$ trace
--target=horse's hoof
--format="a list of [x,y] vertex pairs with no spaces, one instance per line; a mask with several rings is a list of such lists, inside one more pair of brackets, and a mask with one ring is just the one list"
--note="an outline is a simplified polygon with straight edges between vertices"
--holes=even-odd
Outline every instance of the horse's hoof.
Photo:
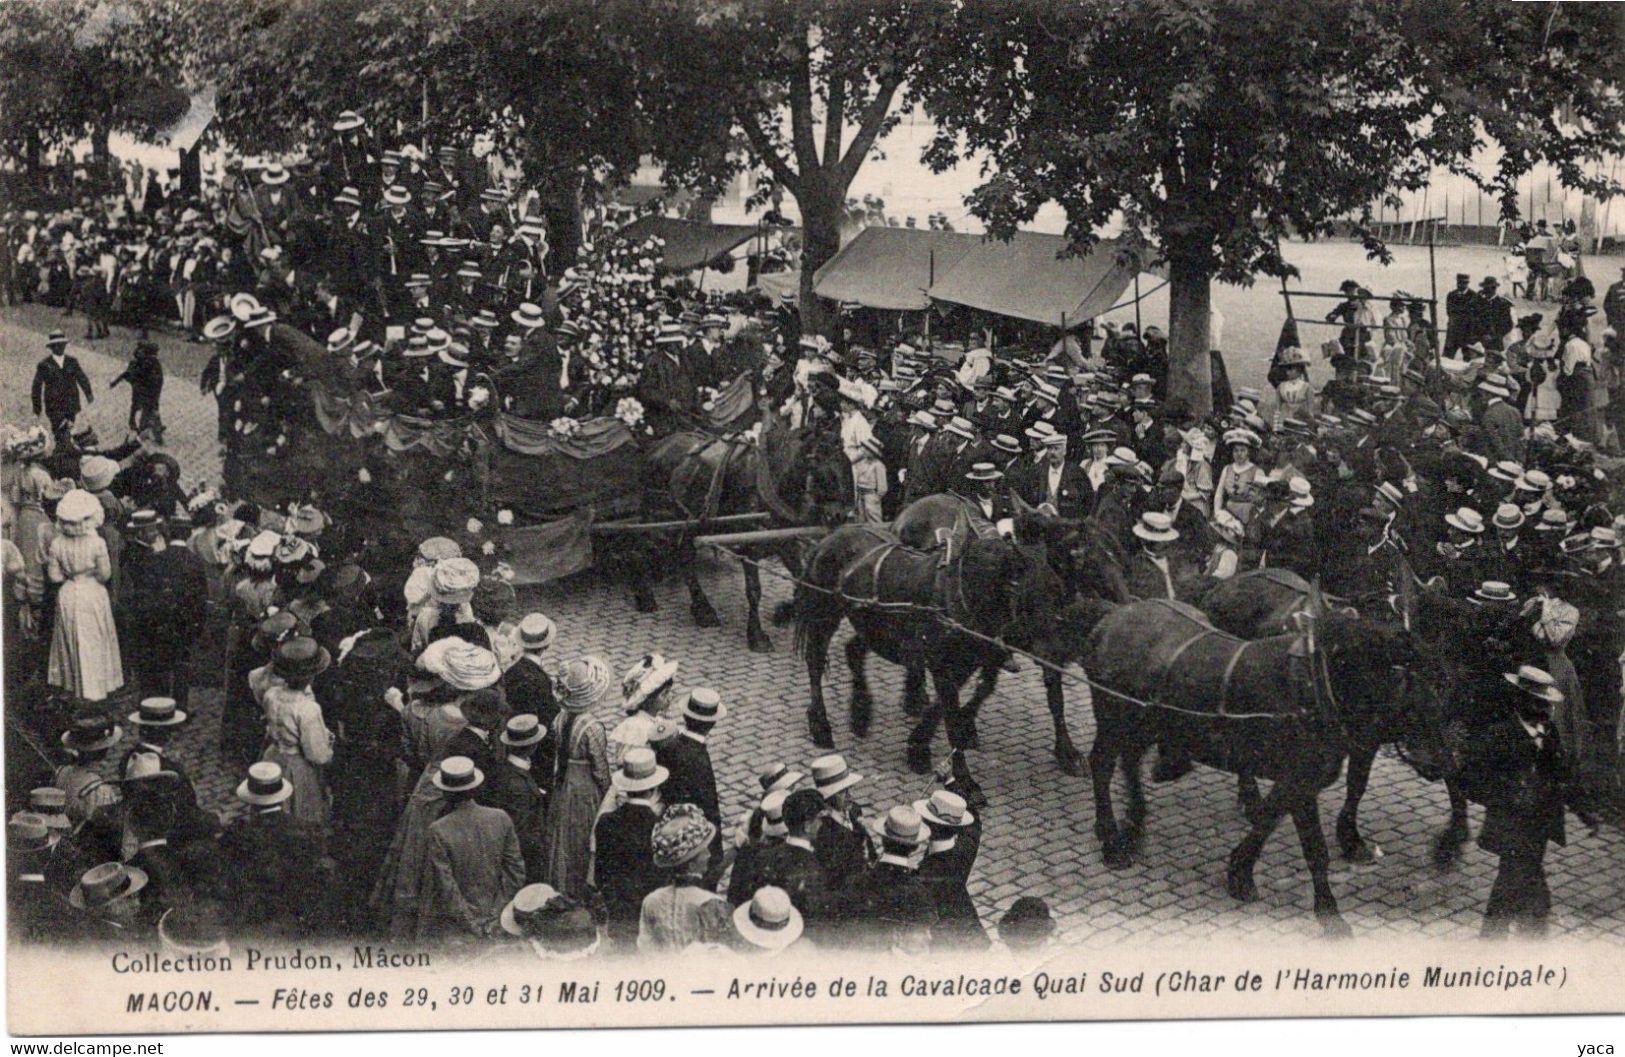
[[1074,777],[1082,777],[1087,773],[1082,755],[1074,749],[1057,750],[1055,754],[1056,760],[1060,770],[1066,775]]
[[713,608],[707,605],[691,607],[691,613],[695,626],[702,628],[716,628],[721,626],[721,620]]
[[1464,846],[1468,838],[1468,834],[1460,831],[1448,831],[1436,839],[1433,850],[1433,864],[1436,870],[1442,873],[1450,872],[1459,864]]
[[1356,864],[1369,864],[1375,861],[1376,856],[1369,845],[1361,839],[1351,843],[1344,844],[1341,849],[1342,858],[1348,862]]
[[639,613],[652,613],[658,611],[658,606],[656,600],[651,596],[634,596],[633,603],[635,611]]
[[809,732],[811,740],[816,747],[832,751],[835,747],[832,731],[828,722],[820,717],[809,715]]
[[929,743],[910,740],[908,744],[906,755],[907,766],[914,774],[926,774],[932,772],[931,755],[931,749]]
[[1246,903],[1257,901],[1258,897],[1256,886],[1251,876],[1234,871],[1228,871],[1226,878],[1226,886],[1228,894],[1239,902]]
[[748,636],[748,647],[751,652],[763,654],[768,654],[774,652],[774,645],[771,638],[765,633],[760,632]]
[[1127,869],[1133,865],[1133,857],[1127,843],[1120,837],[1113,837],[1106,842],[1103,847],[1103,859],[1108,868],[1115,870]]
[[1319,915],[1325,938],[1331,940],[1351,939],[1354,931],[1336,911]]

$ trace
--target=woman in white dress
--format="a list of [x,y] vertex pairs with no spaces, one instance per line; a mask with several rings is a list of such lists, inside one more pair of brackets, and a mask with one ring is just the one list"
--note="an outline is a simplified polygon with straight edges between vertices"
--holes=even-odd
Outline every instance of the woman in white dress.
[[87,700],[101,701],[124,685],[116,626],[106,585],[112,576],[111,563],[105,540],[97,533],[104,513],[101,503],[87,491],[73,488],[59,502],[56,514],[61,533],[51,540],[45,556],[46,576],[59,587],[48,668],[48,683]]

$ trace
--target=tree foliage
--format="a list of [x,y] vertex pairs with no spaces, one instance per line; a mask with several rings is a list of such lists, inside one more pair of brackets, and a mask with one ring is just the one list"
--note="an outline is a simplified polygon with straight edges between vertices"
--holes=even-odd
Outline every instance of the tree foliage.
[[129,0],[117,8],[97,0],[18,0],[0,5],[0,67],[8,71],[0,80],[0,149],[7,158],[35,167],[44,151],[89,138],[99,148],[111,131],[143,135],[179,117],[186,110],[186,96],[177,90],[179,69],[173,60],[177,5],[169,0]]
[[637,71],[653,134],[652,147],[672,184],[714,190],[742,170],[758,171],[796,198],[804,224],[801,301],[804,319],[818,330],[827,325],[826,313],[812,294],[813,273],[839,249],[839,221],[849,187],[876,144],[898,122],[903,92],[951,16],[950,6],[938,0],[896,0],[886,3],[819,3],[808,0],[659,0],[646,6]]
[[[1586,161],[1625,148],[1619,80],[1621,21],[1598,5],[1537,5],[1488,0],[1312,0],[1290,5],[1231,0],[1094,0],[1065,4],[1030,2],[959,7],[954,30],[924,66],[917,89],[940,130],[926,157],[938,170],[955,163],[965,145],[987,158],[986,180],[971,197],[972,210],[997,233],[1011,232],[1050,200],[1064,207],[1074,247],[1087,251],[1101,227],[1119,217],[1127,231],[1156,243],[1170,270],[1175,391],[1199,408],[1207,407],[1207,286],[1213,278],[1235,283],[1292,272],[1277,248],[1290,232],[1330,234],[1336,221],[1352,216],[1372,253],[1386,252],[1370,230],[1370,206],[1387,194],[1423,186],[1436,165],[1467,174],[1515,208],[1515,179],[1540,160],[1553,161],[1566,182],[1603,195],[1617,190],[1588,172]],[[1469,163],[1486,137],[1503,149],[1494,174],[1478,174]]]

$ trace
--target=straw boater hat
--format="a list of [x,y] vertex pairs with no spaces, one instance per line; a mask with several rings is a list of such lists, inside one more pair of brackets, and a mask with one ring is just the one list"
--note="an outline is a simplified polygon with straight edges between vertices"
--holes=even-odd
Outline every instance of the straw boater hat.
[[1289,483],[1290,505],[1296,509],[1306,509],[1314,506],[1314,499],[1311,484],[1307,478],[1297,476],[1290,479]]
[[1239,545],[1245,533],[1244,527],[1238,518],[1228,510],[1219,510],[1211,522],[1214,531],[1224,540],[1234,545]]
[[52,829],[63,830],[71,828],[66,812],[66,791],[55,786],[41,786],[30,790],[30,811],[43,819],[48,827]]
[[1003,478],[1004,474],[994,464],[986,462],[979,462],[972,465],[971,469],[965,473],[965,479],[969,481],[995,481]]
[[211,341],[222,341],[228,338],[235,332],[238,323],[232,316],[219,316],[210,320],[204,325],[203,332],[205,338]]
[[937,421],[930,411],[921,409],[913,412],[908,419],[909,424],[933,432],[937,429]]
[[547,728],[534,713],[519,713],[508,718],[499,740],[502,744],[517,748],[522,748],[538,744],[546,737]]
[[1549,508],[1542,511],[1540,520],[1536,526],[1536,531],[1547,532],[1567,532],[1571,522],[1567,512],[1556,508]]
[[679,668],[678,661],[668,661],[658,652],[645,655],[625,671],[622,680],[625,713],[630,714],[636,712],[643,703],[671,684]]
[[1118,439],[1117,433],[1109,428],[1098,427],[1086,431],[1082,438],[1084,444],[1090,446],[1098,444],[1115,445]]
[[1514,530],[1522,526],[1526,519],[1522,510],[1518,505],[1511,503],[1502,503],[1497,506],[1491,523],[1498,529]]
[[1524,467],[1515,461],[1507,460],[1502,460],[1493,464],[1488,471],[1489,477],[1508,483],[1515,483],[1524,473]]
[[246,804],[257,807],[265,807],[283,803],[293,796],[293,785],[284,775],[280,765],[270,761],[260,761],[248,767],[247,778],[236,787],[236,798]]
[[810,765],[814,783],[818,792],[826,798],[833,796],[863,781],[863,776],[850,770],[844,758],[838,754],[830,754],[814,759]]
[[64,748],[77,754],[105,750],[119,743],[123,736],[123,729],[115,723],[112,717],[104,714],[86,712],[74,716],[71,726],[61,736],[60,741]]
[[7,821],[7,849],[14,853],[40,852],[52,848],[59,838],[52,831],[46,820],[37,814],[30,812],[17,812]]
[[546,322],[545,313],[541,307],[533,303],[526,302],[521,304],[510,313],[510,318],[516,323],[528,330],[543,326]]
[[340,205],[350,205],[360,209],[362,205],[358,189],[352,186],[346,186],[334,197],[333,202]]
[[51,349],[67,347],[68,341],[66,336],[61,330],[54,330],[49,333],[46,341],[47,347]]
[[1555,679],[1547,672],[1531,665],[1521,665],[1515,673],[1503,673],[1503,678],[1517,688],[1534,697],[1552,704],[1563,702],[1564,694],[1555,686]]
[[681,716],[701,722],[716,723],[726,716],[728,710],[721,701],[717,691],[708,687],[698,687],[689,691],[685,697],[681,709]]
[[1517,601],[1517,596],[1509,584],[1499,581],[1483,581],[1473,593],[1472,599],[1481,602],[1504,603]]
[[400,185],[392,185],[384,191],[383,200],[387,206],[403,206],[409,204],[412,199],[411,191]]
[[557,690],[560,707],[568,711],[585,711],[600,701],[614,683],[608,664],[600,657],[588,655],[569,662],[562,667],[558,675]]
[[528,652],[534,652],[544,650],[552,644],[556,633],[555,622],[542,613],[533,612],[525,615],[520,621],[517,628],[517,636],[522,649]]
[[680,803],[668,807],[651,833],[651,844],[655,866],[667,869],[673,869],[693,860],[710,845],[717,832],[715,825],[705,818],[699,807],[690,803]]
[[352,110],[342,110],[333,124],[333,130],[341,132],[353,130],[364,126],[366,122],[359,114]]
[[1535,494],[1543,494],[1551,488],[1552,481],[1549,475],[1539,469],[1531,469],[1520,475],[1514,483],[1514,487],[1519,490]]
[[176,954],[223,955],[230,953],[218,902],[201,899],[188,901],[167,909],[158,921],[157,932],[162,947],[168,952]]
[[1052,438],[1058,435],[1054,425],[1040,418],[1024,429],[1025,435],[1039,444],[1048,444]]
[[1002,433],[995,436],[990,445],[993,449],[1007,454],[1016,455],[1021,453],[1021,444],[1015,437]]
[[100,454],[83,457],[80,466],[80,476],[85,488],[92,492],[102,491],[110,487],[120,468],[117,462]]
[[1171,517],[1167,513],[1159,511],[1144,511],[1132,530],[1137,537],[1148,542],[1169,542],[1179,539],[1180,533],[1173,526]]
[[272,163],[264,168],[261,173],[261,180],[264,184],[274,186],[287,183],[290,178],[288,170],[280,164]]
[[1476,510],[1466,507],[1460,507],[1454,513],[1445,515],[1445,521],[1451,526],[1463,532],[1476,535],[1486,531],[1482,516]]
[[944,827],[961,828],[972,825],[975,819],[964,798],[958,794],[945,790],[938,790],[928,798],[913,802],[913,809],[922,819],[931,824]]
[[927,834],[921,817],[914,807],[907,805],[899,805],[890,808],[881,819],[872,820],[870,825],[875,835],[884,841],[917,845],[924,843],[927,839]]
[[645,792],[664,784],[671,774],[667,768],[658,764],[654,750],[640,746],[626,749],[622,759],[621,767],[612,776],[612,783],[615,788],[625,793],[638,793]]
[[443,760],[432,775],[431,780],[436,787],[445,792],[457,793],[473,791],[483,783],[485,776],[468,756],[452,756]]
[[148,884],[148,877],[144,870],[119,862],[107,862],[91,868],[85,872],[69,894],[69,902],[75,909],[83,911],[99,911],[116,901],[139,893]]
[[506,934],[527,939],[535,952],[546,960],[571,961],[590,956],[599,948],[600,938],[596,922],[590,910],[576,901],[561,895],[549,885],[538,883],[523,887],[504,908],[499,917],[500,926]]
[[789,790],[802,780],[805,776],[803,772],[792,769],[781,763],[774,763],[762,769],[758,774],[758,780],[764,794],[775,790]]
[[348,327],[339,327],[330,333],[326,340],[326,347],[328,352],[334,354],[342,353],[349,350],[354,344],[355,336]]
[[783,889],[776,886],[764,886],[756,891],[750,900],[736,908],[733,913],[734,928],[742,938],[753,946],[765,950],[776,951],[784,949],[800,937],[804,928],[803,918]]
[[971,422],[962,416],[954,415],[940,428],[945,432],[953,434],[967,440],[975,440],[974,429]]
[[176,726],[185,722],[188,715],[185,711],[178,708],[176,700],[168,697],[149,697],[141,700],[136,711],[127,715],[127,721],[139,727],[163,727]]

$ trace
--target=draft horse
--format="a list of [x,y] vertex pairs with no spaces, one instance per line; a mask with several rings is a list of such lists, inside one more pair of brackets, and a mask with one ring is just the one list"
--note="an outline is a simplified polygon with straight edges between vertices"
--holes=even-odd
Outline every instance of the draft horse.
[[1005,650],[942,622],[943,617],[981,635],[1025,642],[1030,631],[1051,626],[1064,588],[1039,546],[1002,538],[975,538],[962,518],[946,547],[932,553],[906,547],[894,534],[876,526],[848,525],[821,539],[808,556],[794,598],[795,640],[807,666],[810,694],[808,716],[811,740],[822,749],[835,747],[821,687],[830,641],[845,619],[855,631],[845,648],[854,683],[849,713],[852,732],[861,737],[867,733],[872,717],[872,696],[864,672],[870,651],[906,668],[929,672],[936,693],[909,737],[908,763],[916,772],[930,767],[931,743],[939,717],[946,725],[954,776],[966,790],[977,790],[963,755],[968,747],[960,692],[972,673],[1003,662]]
[[[1241,901],[1257,900],[1253,871],[1263,846],[1284,815],[1292,816],[1312,878],[1315,913],[1329,936],[1349,936],[1328,879],[1329,856],[1319,817],[1318,793],[1337,779],[1351,746],[1367,743],[1405,721],[1418,722],[1412,670],[1419,660],[1406,632],[1374,621],[1340,615],[1327,616],[1312,630],[1248,641],[1218,630],[1195,608],[1163,599],[1114,607],[1096,602],[1081,661],[1092,682],[1097,733],[1090,757],[1096,812],[1095,830],[1108,866],[1127,867],[1140,847],[1146,812],[1140,770],[1143,755],[1154,743],[1185,753],[1213,768],[1271,779],[1274,787],[1261,802],[1248,835],[1231,851],[1226,875],[1227,891]],[[1111,778],[1120,763],[1129,802],[1125,822],[1118,823],[1112,801]]]
[[[1325,606],[1312,584],[1286,569],[1261,569],[1214,583],[1192,601],[1218,629],[1246,640],[1297,631],[1303,618],[1315,618]],[[1415,732],[1402,725],[1372,732],[1373,739],[1350,746],[1344,803],[1337,817],[1336,834],[1341,854],[1348,862],[1371,863],[1381,851],[1364,839],[1358,828],[1358,813],[1380,745],[1411,740]],[[1434,865],[1444,870],[1454,865],[1469,834],[1467,801],[1452,772],[1441,773],[1450,801],[1450,820],[1433,842]],[[1249,817],[1257,810],[1261,797],[1253,775],[1238,776],[1238,797]],[[1433,752],[1431,745],[1421,756],[1448,760],[1449,754]],[[1395,618],[1407,627],[1410,622],[1401,615]],[[1368,614],[1381,620],[1381,611]],[[1408,565],[1398,573],[1409,575]]]
[[[674,534],[659,534],[628,550],[635,609],[652,613],[657,607],[653,587],[656,572],[673,564],[681,568],[690,597],[690,613],[697,627],[718,627],[722,623],[699,581],[694,541],[708,519],[735,514],[766,512],[769,524],[782,527],[833,523],[844,518],[851,507],[849,466],[840,450],[838,437],[830,430],[789,429],[780,418],[764,407],[759,428],[724,436],[696,430],[671,434],[654,443],[648,455],[641,515],[646,520],[687,519],[690,525]],[[743,572],[748,609],[746,628],[748,647],[755,652],[770,652],[774,645],[760,623],[761,583],[757,565],[744,561]],[[755,558],[778,557],[793,575],[801,565],[801,545],[794,542],[740,547],[736,548]]]

